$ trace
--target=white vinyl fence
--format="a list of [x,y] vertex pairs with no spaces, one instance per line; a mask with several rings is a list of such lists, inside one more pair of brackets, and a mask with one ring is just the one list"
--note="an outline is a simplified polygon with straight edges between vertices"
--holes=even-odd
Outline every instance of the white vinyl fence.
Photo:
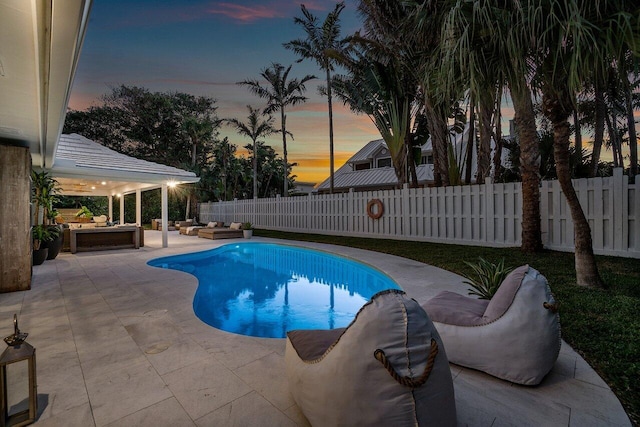
[[[206,203],[198,205],[200,222],[219,221],[249,221],[257,228],[285,231],[424,241],[499,247],[512,247],[521,245],[522,192],[520,183],[488,184],[480,185],[356,192],[337,194]],[[640,258],[640,176],[636,177],[636,184],[629,184],[621,169],[615,169],[613,177],[574,180],[573,183],[592,230],[594,250],[596,254]],[[558,181],[543,181],[541,187],[541,223],[543,244],[549,249],[570,252],[574,250],[573,226],[569,210]],[[380,219],[372,219],[367,214],[367,202],[377,198],[384,204],[384,213]]]

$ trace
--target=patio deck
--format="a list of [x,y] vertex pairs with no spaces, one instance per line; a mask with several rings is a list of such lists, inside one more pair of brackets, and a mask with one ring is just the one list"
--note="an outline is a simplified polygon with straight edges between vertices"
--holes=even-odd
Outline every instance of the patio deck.
[[[13,332],[12,315],[18,313],[21,329],[29,333],[28,341],[37,349],[39,426],[99,426],[112,425],[179,426],[246,425],[283,426],[308,425],[289,393],[284,370],[284,340],[255,338],[231,334],[207,326],[194,315],[191,304],[197,285],[195,277],[180,272],[149,267],[145,262],[156,257],[216,247],[228,243],[169,233],[169,248],[161,249],[161,233],[146,231],[144,249],[75,254],[62,253],[57,259],[35,267],[31,291],[0,295],[0,335],[5,336]],[[482,373],[452,365],[459,425],[483,426],[516,425],[575,426],[632,425],[617,398],[582,358],[564,342],[559,358],[552,372],[537,387],[526,387],[499,380]],[[422,301],[445,289],[466,293],[466,287],[458,276],[437,268],[398,257],[350,248],[299,242],[301,246],[324,249],[375,265],[395,279],[412,298]]]

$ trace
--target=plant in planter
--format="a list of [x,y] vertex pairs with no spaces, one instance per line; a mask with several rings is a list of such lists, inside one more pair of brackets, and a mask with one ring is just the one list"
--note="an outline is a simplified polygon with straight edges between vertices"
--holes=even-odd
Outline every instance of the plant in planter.
[[252,237],[253,233],[253,228],[251,223],[250,222],[246,222],[242,224],[243,235],[245,239],[249,239]]
[[86,222],[90,221],[91,219],[94,215],[87,207],[83,205],[80,210],[75,214],[76,218],[84,220],[86,220]]
[[[34,251],[44,249],[48,249],[45,259],[54,259],[58,254],[62,245],[63,236],[60,227],[55,224],[55,219],[59,214],[53,207],[54,203],[58,202],[59,183],[46,172],[40,172],[32,171],[32,202],[34,206],[33,231],[32,231],[34,247]],[[42,252],[38,252],[38,256],[42,256]],[[40,222],[40,215],[42,219]]]
[[49,250],[46,244],[53,239],[51,232],[46,225],[38,224],[32,227],[33,260],[33,265],[40,265],[47,259]]
[[51,260],[56,258],[62,248],[64,239],[63,229],[62,225],[57,224],[56,220],[60,215],[58,211],[53,209],[48,212],[49,225],[47,227],[51,235],[51,239],[45,243],[49,250],[48,251],[47,260]]

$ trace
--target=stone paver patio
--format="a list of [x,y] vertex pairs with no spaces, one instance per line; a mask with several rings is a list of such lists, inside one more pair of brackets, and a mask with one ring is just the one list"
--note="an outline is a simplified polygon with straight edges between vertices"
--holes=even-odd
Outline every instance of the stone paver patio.
[[[285,340],[256,338],[231,334],[209,327],[193,314],[192,299],[197,287],[196,278],[185,273],[148,267],[145,261],[161,256],[211,248],[234,241],[214,241],[170,233],[169,248],[161,249],[160,232],[148,232],[144,233],[146,246],[138,250],[128,250],[65,254],[34,268],[32,291],[0,295],[0,335],[5,336],[13,332],[12,315],[18,313],[21,329],[29,333],[28,341],[37,349],[37,366],[40,426],[219,426],[234,425],[257,426],[284,426],[309,425],[289,394],[284,369]],[[553,371],[536,387],[518,386],[475,371],[452,365],[459,425],[480,426],[518,425],[547,426],[629,426],[630,422],[617,398],[582,358],[564,342]],[[440,269],[398,257],[345,247],[289,242],[285,243],[322,249],[364,261],[381,269],[394,278],[409,295],[420,302],[444,289],[467,293],[460,277]]]

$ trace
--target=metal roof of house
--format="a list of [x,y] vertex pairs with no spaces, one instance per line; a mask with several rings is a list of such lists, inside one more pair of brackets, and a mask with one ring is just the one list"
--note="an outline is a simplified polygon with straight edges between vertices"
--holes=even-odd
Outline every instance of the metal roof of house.
[[110,149],[102,145],[77,134],[61,135],[56,152],[54,165],[51,169],[52,176],[61,183],[63,194],[74,195],[106,195],[119,193],[124,194],[139,189],[147,189],[156,188],[167,183],[194,183],[199,181],[198,177],[192,172],[128,156]]
[[[351,188],[358,189],[367,189],[379,187],[389,187],[397,184],[397,179],[393,167],[374,168],[354,171],[352,165],[373,160],[380,149],[387,147],[383,139],[369,141],[362,149],[357,152],[341,167],[334,174],[334,189],[340,191]],[[468,124],[462,133],[454,133],[449,136],[453,147],[453,152],[457,162],[462,164],[466,154],[466,145],[468,140],[469,130]],[[419,184],[434,182],[433,164],[416,166]],[[421,148],[422,155],[432,153],[431,136]],[[328,178],[317,186],[315,191],[324,191],[329,190],[330,182]],[[477,166],[475,146],[472,151],[472,176],[475,177]],[[503,148],[502,155],[502,165],[508,165],[508,150]],[[492,150],[494,144],[492,139]]]
[[356,163],[371,160],[376,151],[382,148],[387,148],[386,143],[381,139],[377,139],[369,142],[360,150],[351,157],[348,161],[350,163]]
[[[334,189],[339,190],[354,188],[363,188],[386,187],[397,185],[398,180],[393,167],[376,168],[352,171],[349,165],[343,165],[334,175]],[[420,165],[416,167],[416,172],[420,183],[433,181],[433,165]],[[329,189],[328,179],[316,187],[316,191]]]

